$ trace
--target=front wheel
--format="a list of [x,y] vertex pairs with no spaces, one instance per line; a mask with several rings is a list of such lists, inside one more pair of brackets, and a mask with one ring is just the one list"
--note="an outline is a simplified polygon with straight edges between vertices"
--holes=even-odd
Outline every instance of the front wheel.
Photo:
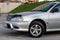
[[33,22],[30,26],[29,30],[29,34],[33,37],[38,37],[42,36],[42,35],[44,31],[44,27],[42,23],[38,21]]

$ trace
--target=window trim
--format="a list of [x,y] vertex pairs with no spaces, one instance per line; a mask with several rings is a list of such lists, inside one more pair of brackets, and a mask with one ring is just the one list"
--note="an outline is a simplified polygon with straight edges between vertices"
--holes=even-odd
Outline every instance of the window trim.
[[52,12],[52,10],[58,5],[60,5],[60,3],[56,4],[50,11],[51,14]]

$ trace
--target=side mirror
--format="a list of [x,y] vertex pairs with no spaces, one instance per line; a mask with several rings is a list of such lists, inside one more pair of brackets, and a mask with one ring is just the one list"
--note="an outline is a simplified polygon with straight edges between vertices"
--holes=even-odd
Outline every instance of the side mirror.
[[50,12],[55,13],[53,12],[58,12],[59,11],[58,8],[55,8]]

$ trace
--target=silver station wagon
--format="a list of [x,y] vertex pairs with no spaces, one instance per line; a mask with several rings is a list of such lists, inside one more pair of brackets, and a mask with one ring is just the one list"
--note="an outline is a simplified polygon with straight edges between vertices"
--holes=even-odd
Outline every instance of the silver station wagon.
[[50,31],[56,31],[60,30],[60,2],[52,2],[48,3],[43,7],[39,10],[35,10],[27,12],[23,12],[11,15],[8,16],[6,21],[3,23],[7,24],[3,27],[5,27],[12,30],[19,31],[26,31],[31,35],[29,36],[36,37],[41,37],[45,32]]

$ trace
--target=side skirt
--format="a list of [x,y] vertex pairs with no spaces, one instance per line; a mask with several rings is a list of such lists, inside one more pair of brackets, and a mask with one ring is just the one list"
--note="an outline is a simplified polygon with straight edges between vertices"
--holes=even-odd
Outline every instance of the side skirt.
[[60,31],[60,28],[56,29],[47,29],[46,32],[51,31]]

